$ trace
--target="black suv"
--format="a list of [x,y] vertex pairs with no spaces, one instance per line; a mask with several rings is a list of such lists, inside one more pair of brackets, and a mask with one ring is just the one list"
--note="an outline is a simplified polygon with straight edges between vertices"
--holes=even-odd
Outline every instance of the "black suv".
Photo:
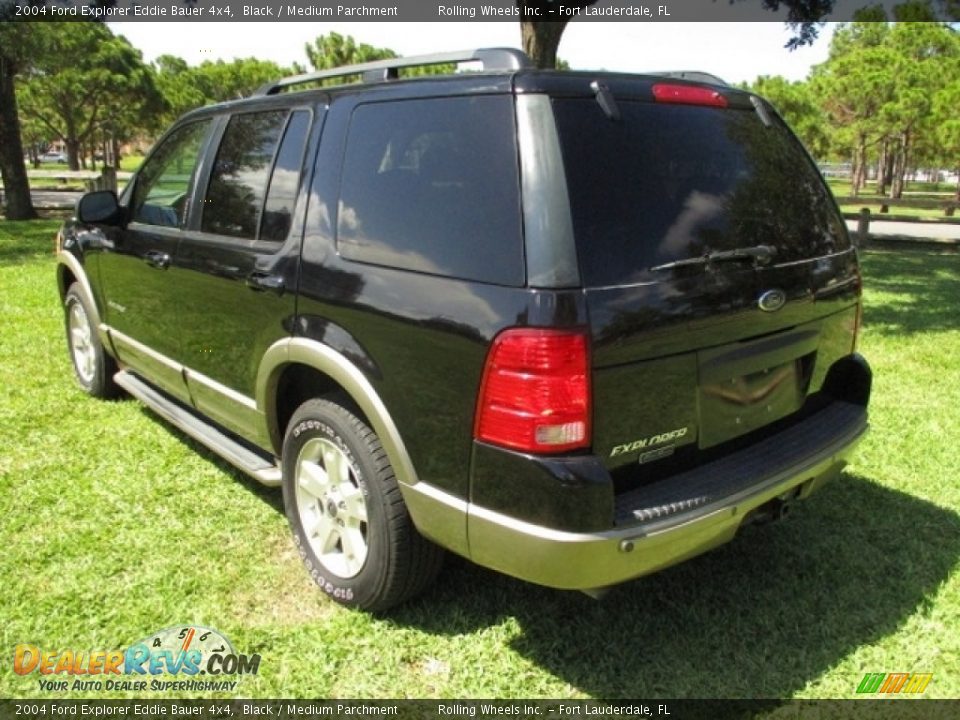
[[[162,137],[119,199],[109,191],[86,194],[58,238],[58,282],[76,376],[88,394],[106,398],[122,389],[262,483],[282,485],[286,512],[305,565],[324,591],[344,604],[380,610],[408,598],[435,578],[445,548],[485,566],[543,585],[594,592],[694,556],[729,540],[748,522],[780,516],[840,470],[866,428],[871,371],[855,350],[861,311],[858,260],[837,207],[809,156],[768,102],[701,73],[634,74],[537,71],[518,50],[495,49],[384,61],[284,79],[245,99],[190,112]],[[480,71],[404,79],[408,66],[464,61],[480,63]]]

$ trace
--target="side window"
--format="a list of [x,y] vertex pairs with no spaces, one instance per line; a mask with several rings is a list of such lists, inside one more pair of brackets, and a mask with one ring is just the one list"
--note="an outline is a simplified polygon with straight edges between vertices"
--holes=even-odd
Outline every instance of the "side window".
[[517,155],[511,99],[505,95],[411,100],[358,105],[352,116],[345,151],[338,216],[337,242],[341,254],[348,259],[427,273],[508,285],[523,285],[524,276]]
[[271,177],[262,219],[259,238],[266,241],[283,242],[289,233],[294,208],[299,190],[305,142],[310,123],[310,112],[298,111],[292,114],[281,142]]
[[286,110],[236,115],[229,122],[218,150],[204,202],[201,229],[205,232],[250,239],[256,239],[270,170],[281,133],[288,115]]
[[210,124],[209,120],[188,124],[173,132],[153,153],[138,175],[132,203],[132,216],[135,221],[152,225],[171,227],[182,227],[188,197],[199,158],[201,146]]

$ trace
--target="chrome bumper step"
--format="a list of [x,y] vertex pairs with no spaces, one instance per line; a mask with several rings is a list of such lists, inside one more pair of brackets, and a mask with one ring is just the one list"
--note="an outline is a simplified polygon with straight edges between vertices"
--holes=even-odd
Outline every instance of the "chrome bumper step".
[[186,406],[163,393],[131,372],[123,370],[114,375],[114,381],[131,395],[180,430],[237,468],[266,486],[279,486],[281,481],[281,471],[273,458],[242,443],[202,418]]
[[740,450],[689,470],[632,490],[617,497],[615,507],[615,523],[621,526],[653,521],[723,502],[733,502],[756,492],[783,475],[801,467],[810,458],[821,457],[853,442],[867,431],[869,414],[863,406],[841,401],[835,401],[797,424]]

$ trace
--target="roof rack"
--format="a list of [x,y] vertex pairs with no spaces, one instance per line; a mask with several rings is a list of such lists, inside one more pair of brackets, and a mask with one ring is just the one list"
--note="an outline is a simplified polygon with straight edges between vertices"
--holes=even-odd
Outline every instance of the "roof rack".
[[728,86],[727,82],[717,76],[712,74],[700,71],[657,71],[649,73],[651,75],[674,78],[683,79],[717,85]]
[[526,54],[519,50],[511,48],[483,48],[468,50],[388,59],[346,66],[293,76],[265,84],[254,93],[253,97],[276,94],[283,88],[324,79],[360,74],[363,82],[379,82],[397,79],[401,68],[418,66],[475,61],[482,63],[484,71],[503,71],[518,70],[531,67],[532,63]]

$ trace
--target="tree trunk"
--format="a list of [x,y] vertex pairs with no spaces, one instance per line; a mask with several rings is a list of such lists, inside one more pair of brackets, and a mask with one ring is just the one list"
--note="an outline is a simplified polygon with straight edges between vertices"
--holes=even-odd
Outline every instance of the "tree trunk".
[[859,158],[859,148],[855,146],[851,161],[851,172],[850,176],[851,188],[851,194],[853,197],[857,197],[859,188],[857,183],[859,175],[859,170],[858,166]]
[[858,196],[865,183],[867,159],[866,154],[866,137],[860,134],[854,153],[852,173],[852,187],[851,192],[854,197]]
[[879,195],[883,195],[886,191],[887,181],[886,172],[887,160],[889,152],[889,140],[885,137],[880,147],[880,153],[877,165],[876,192]]
[[13,68],[8,61],[0,56],[0,176],[3,180],[4,210],[7,220],[22,220],[35,219],[37,215],[32,203],[26,171],[17,110]]
[[[557,51],[561,37],[567,23],[567,20],[548,21],[530,21],[521,19],[521,30],[523,49],[538,68],[552,69],[556,67]],[[524,12],[525,2],[517,1],[521,12]]]
[[886,155],[884,171],[884,193],[887,186],[892,183],[893,175],[894,152],[893,154],[888,147]]
[[76,171],[80,169],[79,158],[79,150],[80,152],[79,141],[73,137],[69,137],[65,139],[68,160],[69,170]]
[[905,178],[907,167],[907,157],[909,141],[909,136],[907,132],[904,132],[899,135],[894,163],[893,178],[889,195],[890,199],[898,199],[902,197],[905,182]]

